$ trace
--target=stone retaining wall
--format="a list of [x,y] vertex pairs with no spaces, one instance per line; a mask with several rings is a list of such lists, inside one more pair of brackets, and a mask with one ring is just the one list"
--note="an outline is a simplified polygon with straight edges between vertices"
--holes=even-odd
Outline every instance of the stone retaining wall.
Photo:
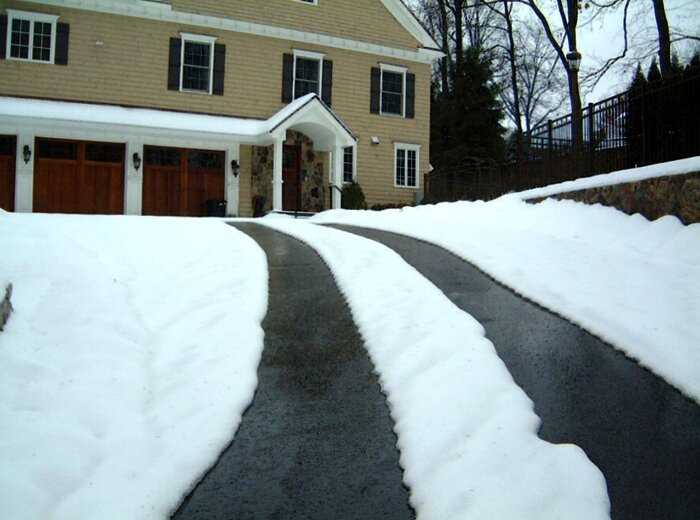
[[[603,205],[614,207],[628,214],[640,213],[651,221],[666,215],[676,215],[684,224],[700,223],[700,172],[688,174],[654,178],[641,181],[563,193],[551,196],[551,198],[573,200],[590,204],[599,203]],[[532,203],[544,200],[544,198],[528,199]]]
[[6,324],[13,309],[11,304],[12,288],[12,284],[10,284],[6,287],[0,287],[0,296],[2,296],[2,300],[0,300],[0,332],[4,329],[5,324]]

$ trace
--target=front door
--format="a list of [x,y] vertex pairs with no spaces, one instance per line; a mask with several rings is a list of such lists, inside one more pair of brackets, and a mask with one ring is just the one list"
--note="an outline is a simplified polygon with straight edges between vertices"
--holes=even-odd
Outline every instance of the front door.
[[14,136],[0,136],[0,209],[8,211],[14,211],[15,185],[15,165],[16,143]]
[[297,145],[285,145],[283,151],[283,211],[299,211],[301,208],[301,173],[300,169],[301,155],[301,147]]

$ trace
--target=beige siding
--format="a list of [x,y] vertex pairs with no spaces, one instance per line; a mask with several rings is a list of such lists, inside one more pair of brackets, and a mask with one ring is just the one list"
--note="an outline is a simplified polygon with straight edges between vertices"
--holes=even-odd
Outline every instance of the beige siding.
[[389,46],[415,49],[419,44],[384,6],[380,0],[319,0],[318,5],[307,5],[295,0],[171,0],[174,9],[237,19],[257,23],[284,27],[304,31],[324,34]]
[[[59,9],[14,1],[0,0],[0,6],[59,14],[61,21],[71,24],[69,61],[68,67],[5,60],[0,62],[0,94],[78,100],[263,118],[267,118],[281,108],[282,56],[300,46],[294,42],[230,32],[207,30],[175,24],[75,10]],[[322,52],[334,63],[333,108],[359,138],[358,165],[359,180],[370,204],[414,201],[415,190],[395,188],[393,180],[394,141],[421,144],[421,180],[428,167],[430,66],[337,49],[305,45],[304,49]],[[168,38],[178,36],[180,31],[210,34],[227,46],[225,96],[215,96],[167,91]],[[370,93],[370,69],[383,61],[405,66],[416,75],[416,118],[411,120],[373,115],[369,113]],[[242,214],[250,214],[250,161],[243,146],[240,201]],[[369,144],[372,136],[380,137],[381,144],[376,146]],[[96,40],[105,43],[98,47]],[[311,8],[300,4],[300,8]]]

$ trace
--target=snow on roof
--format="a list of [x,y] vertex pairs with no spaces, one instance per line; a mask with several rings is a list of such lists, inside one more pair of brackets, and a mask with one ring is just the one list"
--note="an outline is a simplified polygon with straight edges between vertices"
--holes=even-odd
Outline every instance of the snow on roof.
[[267,134],[315,98],[320,102],[316,94],[309,94],[292,102],[267,120],[260,120],[201,114],[185,113],[163,110],[140,108],[131,108],[113,105],[103,105],[72,102],[30,99],[10,97],[0,97],[0,116],[11,117],[24,117],[76,122],[131,126],[149,128],[255,137]]
[[558,194],[627,183],[636,182],[652,178],[680,175],[696,172],[700,172],[700,156],[663,163],[588,177],[523,191],[516,194],[518,198],[524,200],[547,197]]

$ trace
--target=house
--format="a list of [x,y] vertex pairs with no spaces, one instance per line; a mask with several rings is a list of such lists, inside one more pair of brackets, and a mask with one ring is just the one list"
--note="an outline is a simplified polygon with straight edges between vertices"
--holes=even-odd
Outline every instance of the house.
[[441,56],[436,44],[401,0],[41,0],[0,0],[0,207],[18,211],[150,215],[205,215],[209,201],[225,200],[227,215],[252,216],[268,211],[317,211],[341,206],[340,187],[354,180],[361,184],[369,204],[409,203],[417,200],[428,165],[431,63]]

